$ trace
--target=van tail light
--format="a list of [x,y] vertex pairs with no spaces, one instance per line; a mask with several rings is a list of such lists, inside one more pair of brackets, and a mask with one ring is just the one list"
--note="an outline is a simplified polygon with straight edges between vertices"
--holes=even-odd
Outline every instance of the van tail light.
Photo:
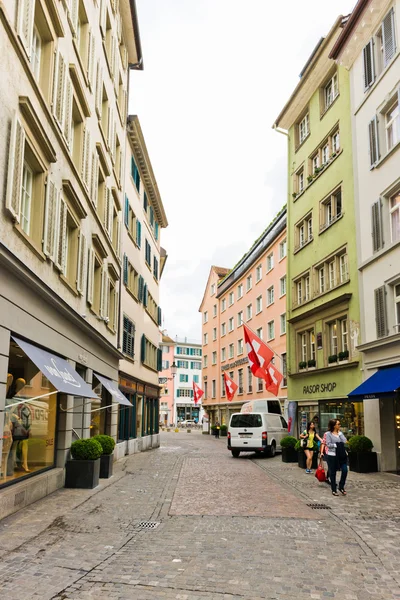
[[268,437],[267,432],[262,432],[262,444],[263,446],[267,446],[267,439]]
[[229,431],[227,435],[228,439],[229,441],[231,438],[231,434]]

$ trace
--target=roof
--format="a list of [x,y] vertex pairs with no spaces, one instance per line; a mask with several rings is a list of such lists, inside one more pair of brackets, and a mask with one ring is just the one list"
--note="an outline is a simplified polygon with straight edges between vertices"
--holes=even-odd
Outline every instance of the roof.
[[167,335],[162,334],[162,343],[166,343],[173,344],[175,343],[174,340]]
[[139,168],[140,174],[146,186],[146,191],[158,221],[161,227],[166,228],[168,223],[165,211],[150,160],[145,142],[139,120],[138,115],[130,115],[128,118],[127,129],[127,133],[130,144]]
[[229,272],[229,269],[215,266],[212,267],[218,276],[223,277]]
[[329,55],[329,58],[337,59],[341,51],[349,38],[364,10],[371,1],[372,0],[359,0],[353,10],[342,32],[336,41]]
[[120,0],[120,11],[122,20],[124,35],[124,41],[127,48],[129,65],[130,69],[143,70],[143,59],[140,36],[136,3],[136,0]]
[[205,300],[206,294],[212,274],[215,273],[218,277],[219,279],[225,276],[229,271],[229,269],[212,265],[214,266],[211,266],[209,274],[205,288],[201,304],[199,308],[199,312],[202,312],[202,308]]

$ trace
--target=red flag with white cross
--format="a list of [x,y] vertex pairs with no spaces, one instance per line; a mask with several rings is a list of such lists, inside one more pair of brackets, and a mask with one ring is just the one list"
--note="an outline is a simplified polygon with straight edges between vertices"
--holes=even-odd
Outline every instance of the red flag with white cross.
[[224,382],[226,394],[228,401],[232,401],[235,393],[238,388],[238,386],[229,376],[225,371],[224,373]]
[[195,405],[196,405],[204,394],[204,392],[194,381],[193,383],[194,401]]
[[263,379],[267,385],[271,385],[271,377],[268,372],[267,369],[274,355],[273,351],[257,336],[245,325],[243,325],[244,329],[244,336],[251,370],[254,376]]
[[267,391],[271,392],[276,396],[278,395],[279,389],[283,376],[280,372],[271,362],[267,368],[267,372],[269,377],[269,381],[266,381],[266,387]]

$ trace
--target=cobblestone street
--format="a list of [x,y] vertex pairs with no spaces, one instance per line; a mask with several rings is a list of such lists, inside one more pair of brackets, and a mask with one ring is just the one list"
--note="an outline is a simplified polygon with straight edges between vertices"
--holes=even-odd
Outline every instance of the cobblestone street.
[[[384,474],[349,474],[347,497],[333,497],[328,487],[292,464],[283,464],[279,455],[272,459],[255,459],[253,454],[234,459],[226,449],[226,438],[217,440],[200,432],[161,433],[162,448],[129,457],[116,464],[114,477],[92,491],[64,489],[0,522],[0,596],[5,598],[40,599],[81,599],[198,600],[202,599],[223,600],[295,599],[388,600],[400,599],[400,478]],[[325,504],[329,509],[314,509],[308,504]]]

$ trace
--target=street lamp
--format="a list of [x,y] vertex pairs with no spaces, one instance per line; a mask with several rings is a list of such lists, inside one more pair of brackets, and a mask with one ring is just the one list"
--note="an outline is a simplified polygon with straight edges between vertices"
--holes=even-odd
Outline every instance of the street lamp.
[[175,376],[177,372],[177,366],[174,361],[171,366],[171,373],[173,378],[175,378]]

